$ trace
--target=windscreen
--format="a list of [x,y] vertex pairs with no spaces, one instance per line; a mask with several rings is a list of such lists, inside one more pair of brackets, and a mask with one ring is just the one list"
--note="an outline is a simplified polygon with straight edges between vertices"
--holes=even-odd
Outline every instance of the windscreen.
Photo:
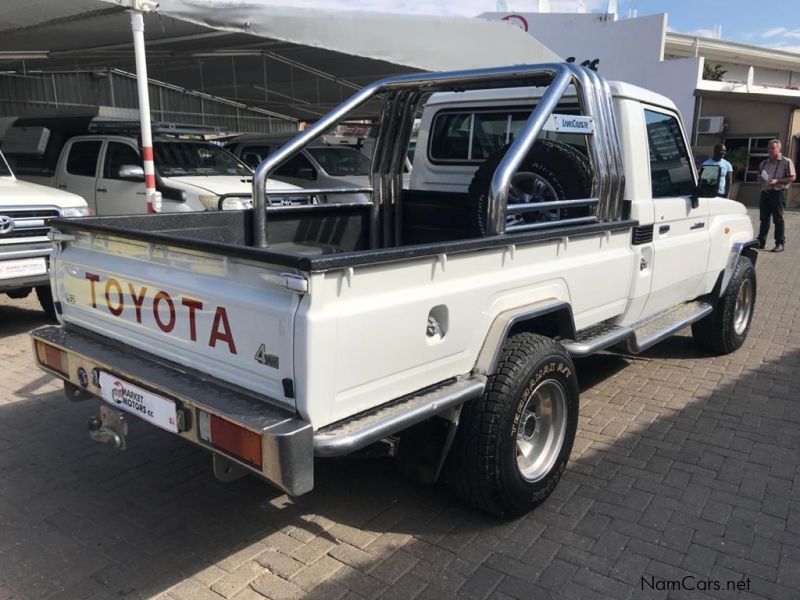
[[312,147],[307,150],[319,164],[325,172],[332,176],[362,176],[369,175],[371,161],[367,157],[357,150],[347,147]]
[[218,146],[203,142],[191,142],[169,141],[169,142],[154,142],[154,156],[156,167],[161,175],[166,177],[175,176],[213,176],[217,175],[252,176],[252,170],[226,150]]
[[12,176],[12,173],[5,160],[2,154],[0,154],[0,177],[5,177]]

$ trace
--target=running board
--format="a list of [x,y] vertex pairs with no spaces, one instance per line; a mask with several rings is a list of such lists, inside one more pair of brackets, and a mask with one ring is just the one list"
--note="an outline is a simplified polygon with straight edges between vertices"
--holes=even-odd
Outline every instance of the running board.
[[634,325],[634,339],[628,339],[627,346],[628,351],[634,354],[638,354],[682,329],[707,316],[713,311],[713,305],[703,301],[693,301],[653,316],[641,322]]
[[314,434],[314,455],[322,457],[340,456],[357,450],[413,425],[480,396],[484,390],[487,378],[481,375],[472,375],[453,379],[446,383],[435,386],[385,404],[317,430]]
[[624,341],[635,333],[631,326],[620,326],[607,323],[601,323],[578,333],[575,340],[565,340],[561,343],[569,353],[575,357],[585,357],[616,344]]
[[640,322],[628,326],[624,326],[602,323],[579,332],[575,340],[563,340],[562,344],[572,357],[584,357],[623,342],[627,342],[627,351],[636,355],[687,326],[703,318],[712,312],[713,306],[703,301],[693,301],[651,316]]

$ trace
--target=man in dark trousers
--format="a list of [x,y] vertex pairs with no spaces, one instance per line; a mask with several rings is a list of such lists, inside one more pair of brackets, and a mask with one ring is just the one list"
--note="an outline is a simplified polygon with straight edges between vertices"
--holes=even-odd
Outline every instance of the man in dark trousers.
[[775,223],[775,246],[771,252],[783,252],[785,243],[784,222],[783,216],[786,202],[787,191],[796,178],[795,169],[791,160],[781,154],[781,142],[777,139],[772,139],[768,144],[769,158],[761,163],[759,167],[759,179],[762,189],[760,200],[760,228],[758,238],[760,248],[765,248],[770,226],[770,216]]

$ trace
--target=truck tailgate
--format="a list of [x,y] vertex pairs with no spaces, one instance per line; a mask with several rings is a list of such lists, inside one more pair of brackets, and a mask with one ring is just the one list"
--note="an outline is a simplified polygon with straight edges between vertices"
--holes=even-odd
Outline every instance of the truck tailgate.
[[288,277],[276,267],[194,250],[101,234],[75,233],[75,240],[62,242],[52,258],[52,276],[64,323],[75,325],[268,397],[283,404],[293,406],[293,322],[301,295],[280,284]]

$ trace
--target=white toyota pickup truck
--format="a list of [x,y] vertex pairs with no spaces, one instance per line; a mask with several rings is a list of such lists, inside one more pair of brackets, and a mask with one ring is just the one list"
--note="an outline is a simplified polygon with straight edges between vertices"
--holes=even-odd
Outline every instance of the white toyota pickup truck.
[[86,202],[77,195],[18,180],[0,152],[0,292],[12,298],[25,298],[34,288],[42,308],[52,320],[56,319],[48,272],[49,260],[52,244],[48,238],[49,222],[54,218],[84,216],[88,214]]
[[[730,353],[747,337],[756,295],[753,228],[742,204],[715,196],[720,170],[707,167],[698,178],[676,107],[668,99],[631,85],[606,82],[594,72],[563,63],[396,77],[372,83],[259,165],[255,174],[253,210],[82,219],[57,222],[52,279],[61,324],[33,332],[34,353],[41,368],[63,379],[70,399],[102,397],[100,413],[88,421],[92,437],[124,448],[132,415],[210,450],[216,475],[224,480],[254,472],[294,496],[313,489],[315,456],[340,456],[388,438],[399,463],[433,479],[443,476],[462,500],[491,514],[514,515],[528,511],[551,493],[565,470],[576,433],[579,407],[578,376],[572,359],[607,349],[638,353],[690,324],[697,343],[711,352]],[[263,182],[280,165],[378,95],[384,103],[371,175],[372,203],[271,207]],[[404,189],[402,173],[414,118],[422,116],[411,186]]]

